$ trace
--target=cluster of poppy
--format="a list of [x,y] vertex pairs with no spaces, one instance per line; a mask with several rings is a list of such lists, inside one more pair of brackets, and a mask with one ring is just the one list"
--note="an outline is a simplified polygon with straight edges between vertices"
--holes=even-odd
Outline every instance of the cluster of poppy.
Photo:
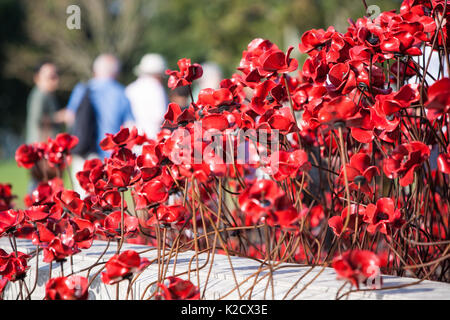
[[[448,281],[448,260],[440,259],[449,231],[449,200],[450,148],[448,132],[450,119],[450,79],[441,76],[430,86],[425,79],[427,65],[415,60],[428,45],[440,56],[447,55],[450,14],[443,0],[404,0],[399,11],[383,12],[374,20],[364,17],[350,23],[347,32],[341,33],[332,28],[307,31],[302,35],[299,50],[308,56],[297,76],[292,75],[300,66],[292,56],[293,46],[284,52],[267,39],[253,39],[243,53],[237,73],[221,81],[219,89],[204,88],[185,110],[175,103],[170,103],[157,139],[149,139],[134,128],[122,128],[119,132],[109,134],[99,143],[102,149],[111,153],[108,158],[87,160],[76,178],[86,194],[82,199],[77,192],[66,189],[58,178],[42,182],[25,199],[27,210],[13,210],[10,185],[0,185],[0,235],[29,237],[43,249],[45,262],[60,261],[92,245],[94,239],[138,241],[161,247],[171,246],[205,251],[212,250],[208,237],[220,232],[222,249],[213,248],[218,252],[274,261],[321,264],[330,260],[338,275],[357,287],[382,273],[403,274],[405,265],[441,265],[433,270],[416,267],[417,276],[428,274],[436,279]],[[77,143],[76,137],[62,134],[44,144],[23,145],[15,152],[18,165],[30,169],[41,160],[63,170],[70,162],[70,151]],[[104,283],[111,284],[133,278],[150,263],[133,251],[122,251],[108,261],[101,276]],[[87,281],[80,278],[63,277],[49,280],[46,298],[87,298]],[[169,277],[158,283],[157,299],[199,299],[199,288],[182,279]],[[169,87],[189,86],[203,74],[201,66],[186,59],[180,59],[177,70],[167,70]],[[7,280],[21,279],[27,268],[27,255],[3,253],[0,274]],[[252,133],[245,136],[246,162],[238,158],[239,130]],[[128,206],[124,193],[130,193],[133,206]],[[268,141],[280,141],[275,149]],[[160,241],[162,228],[165,238]]]

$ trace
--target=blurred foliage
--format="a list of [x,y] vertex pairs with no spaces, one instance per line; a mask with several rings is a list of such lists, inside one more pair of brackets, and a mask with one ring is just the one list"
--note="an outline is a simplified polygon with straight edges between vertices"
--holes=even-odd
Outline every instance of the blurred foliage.
[[[26,97],[32,84],[32,69],[41,60],[55,60],[61,71],[61,90],[59,94],[61,105],[66,103],[68,95],[76,82],[90,78],[92,61],[100,52],[112,52],[118,55],[124,65],[120,80],[127,84],[134,79],[132,69],[146,52],[157,52],[166,56],[170,68],[176,68],[177,59],[187,57],[196,62],[215,61],[223,68],[224,76],[229,76],[237,67],[243,51],[251,40],[257,37],[269,39],[285,50],[290,44],[297,47],[301,34],[310,28],[326,28],[332,24],[340,31],[345,31],[348,18],[357,19],[365,14],[363,1],[353,0],[152,0],[0,0],[0,17],[2,21],[0,32],[0,106],[2,113],[12,115],[0,120],[2,128],[7,127],[19,132],[24,119]],[[72,3],[81,7],[81,30],[69,30],[66,26],[66,7]],[[366,0],[368,5],[375,4],[384,10],[398,9],[401,0]],[[295,49],[294,54],[299,59],[299,52]]]

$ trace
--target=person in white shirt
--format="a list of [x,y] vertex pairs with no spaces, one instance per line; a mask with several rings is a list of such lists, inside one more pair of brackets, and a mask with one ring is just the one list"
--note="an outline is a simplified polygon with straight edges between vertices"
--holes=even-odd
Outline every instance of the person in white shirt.
[[126,88],[126,94],[131,104],[131,108],[139,134],[145,133],[148,138],[155,139],[163,122],[168,103],[168,98],[162,83],[164,73],[166,69],[166,63],[164,58],[160,54],[151,53],[143,56],[138,66],[135,67],[134,72],[139,77]]

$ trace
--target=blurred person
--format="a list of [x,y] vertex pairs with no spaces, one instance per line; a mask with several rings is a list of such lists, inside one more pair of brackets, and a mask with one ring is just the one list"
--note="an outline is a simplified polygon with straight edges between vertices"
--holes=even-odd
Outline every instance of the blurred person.
[[72,162],[72,173],[76,191],[83,195],[84,193],[75,177],[76,173],[83,169],[84,160],[98,157],[102,159],[109,156],[109,152],[102,150],[99,145],[100,141],[105,137],[106,133],[116,134],[122,126],[128,127],[133,125],[134,120],[129,101],[125,93],[125,88],[116,79],[120,71],[120,62],[113,54],[101,54],[95,60],[93,64],[93,78],[86,83],[80,83],[76,85],[70,97],[67,105],[65,118],[66,122],[69,126],[74,126],[76,112],[85,99],[88,99],[95,115],[96,138],[94,151],[86,155],[74,154]]
[[54,138],[59,128],[61,121],[57,116],[58,104],[54,94],[59,85],[59,77],[57,68],[52,62],[43,62],[36,67],[34,77],[34,81],[35,85],[32,90],[28,98],[27,105],[26,132],[26,143],[29,144],[35,142],[45,141],[50,137]]
[[189,106],[190,102],[190,94],[189,87],[187,86],[183,86],[172,89],[169,95],[169,99],[171,103],[175,103],[179,105],[180,106],[182,110],[187,108]]
[[[27,105],[26,132],[26,143],[29,144],[36,142],[43,142],[50,138],[54,138],[60,129],[62,121],[58,115],[58,105],[57,100],[54,94],[59,86],[59,77],[57,67],[52,62],[41,62],[35,69],[34,76],[34,81],[35,85],[32,90],[28,98]],[[53,179],[56,175],[56,169],[50,167],[42,160],[35,164],[31,170],[31,177],[28,187],[28,192],[32,192],[37,187],[38,183],[46,179]]]
[[139,134],[145,133],[148,138],[155,139],[162,123],[164,119],[164,115],[167,109],[168,99],[162,82],[164,73],[166,69],[166,63],[164,58],[160,54],[151,53],[143,56],[139,64],[135,67],[134,71],[138,78],[126,88],[126,94],[130,101],[131,105],[131,109],[136,120],[136,124]]

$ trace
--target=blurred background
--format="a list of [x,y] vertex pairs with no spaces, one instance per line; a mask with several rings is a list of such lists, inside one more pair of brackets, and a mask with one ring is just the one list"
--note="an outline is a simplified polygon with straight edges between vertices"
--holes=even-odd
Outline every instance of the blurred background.
[[[314,28],[326,28],[332,24],[337,30],[345,32],[348,18],[356,19],[366,14],[363,1],[353,0],[138,0],[0,0],[0,17],[2,25],[0,29],[0,182],[11,182],[14,191],[21,199],[27,190],[28,174],[25,169],[17,168],[14,158],[15,149],[24,142],[27,98],[33,85],[33,71],[37,63],[48,60],[54,62],[59,68],[60,83],[56,96],[60,107],[65,107],[74,85],[91,77],[92,62],[99,53],[112,52],[121,60],[122,68],[119,80],[124,86],[136,79],[133,70],[143,55],[149,52],[161,53],[165,58],[169,68],[175,69],[177,60],[183,57],[191,58],[194,63],[214,62],[219,65],[224,78],[230,76],[238,65],[243,51],[251,40],[257,37],[269,39],[284,50],[290,45],[295,46],[294,55],[302,64],[305,58],[299,55],[297,47],[302,32]],[[66,28],[67,7],[74,4],[80,6],[81,28],[72,30]],[[401,0],[366,0],[367,5],[377,4],[382,11],[400,8]]]

